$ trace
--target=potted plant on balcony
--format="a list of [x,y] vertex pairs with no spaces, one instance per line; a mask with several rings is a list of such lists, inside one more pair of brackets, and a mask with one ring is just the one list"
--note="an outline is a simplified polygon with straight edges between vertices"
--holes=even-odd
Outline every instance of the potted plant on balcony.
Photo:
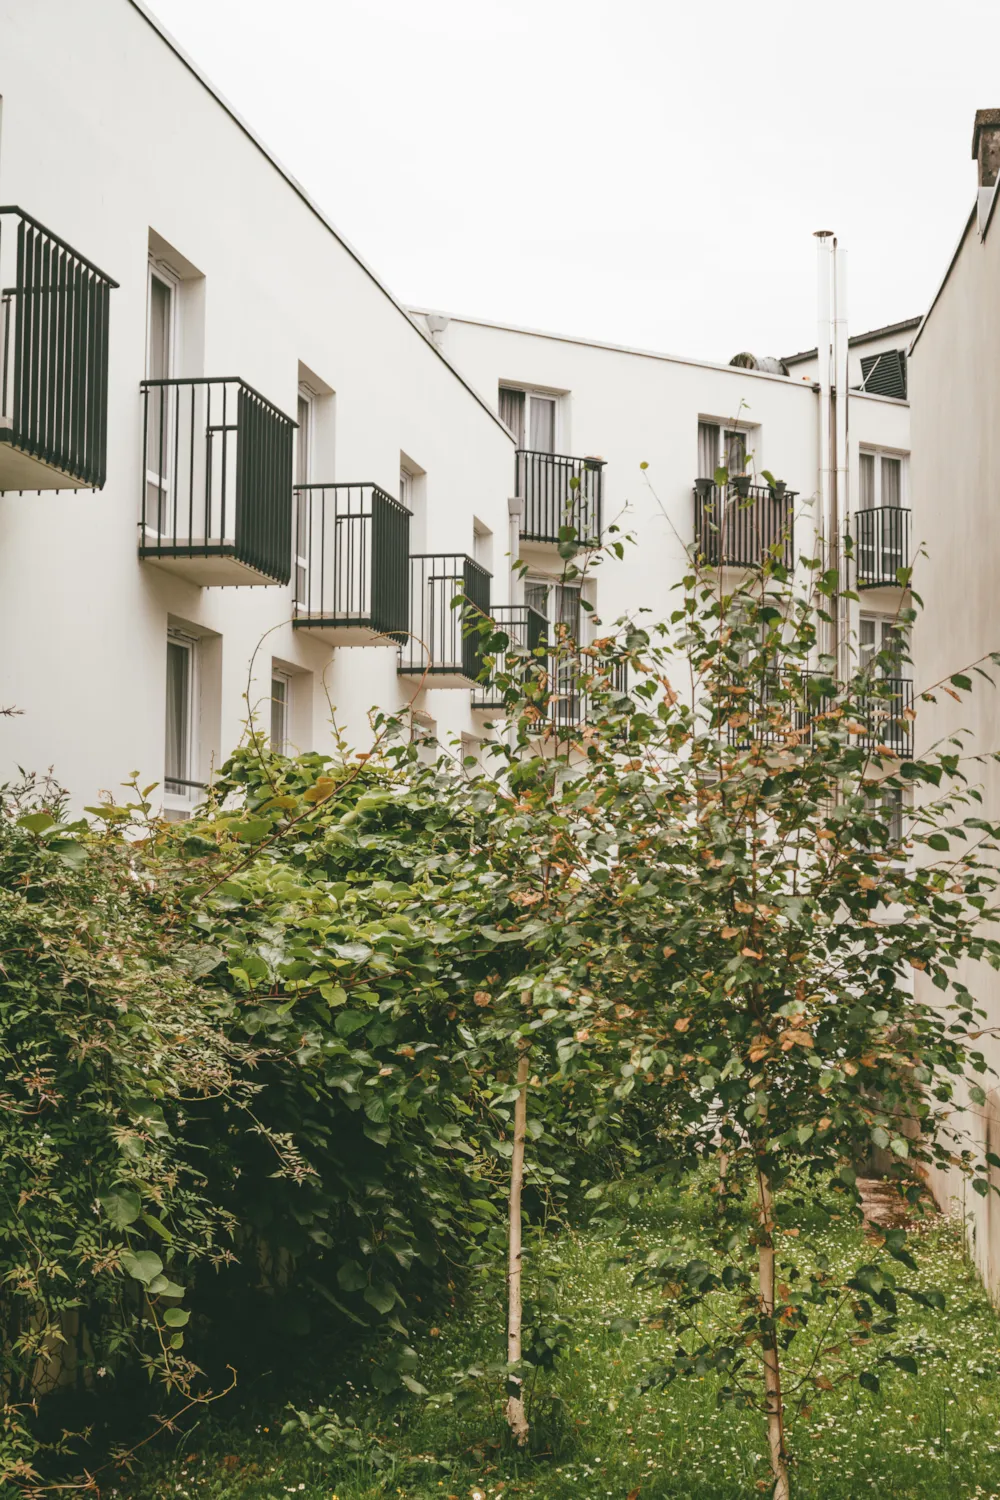
[[748,498],[751,484],[751,476],[747,474],[733,475],[730,482],[740,498],[744,499]]
[[695,490],[698,496],[703,500],[711,497],[715,488],[715,479],[708,477],[697,477],[694,482]]
[[787,485],[785,481],[775,479],[771,472],[762,470],[762,476],[768,484],[772,499],[781,499],[785,496]]

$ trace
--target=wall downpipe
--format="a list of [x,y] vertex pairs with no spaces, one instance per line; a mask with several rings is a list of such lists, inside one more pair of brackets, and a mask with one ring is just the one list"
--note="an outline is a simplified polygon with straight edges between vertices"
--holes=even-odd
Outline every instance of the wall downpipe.
[[831,497],[834,478],[831,471],[832,405],[831,385],[833,342],[832,309],[832,264],[834,240],[832,231],[815,231],[817,242],[817,341],[819,400],[818,425],[818,510],[815,527],[824,569],[831,566],[830,547]]
[[849,602],[845,596],[849,585],[843,553],[843,535],[850,522],[850,479],[848,417],[849,409],[847,252],[833,240],[834,279],[834,414],[835,426],[834,449],[834,481],[831,511],[831,534],[834,550],[833,564],[840,572],[838,606],[836,612],[836,637],[832,653],[837,657],[840,672],[845,675],[849,669],[847,654],[849,643]]

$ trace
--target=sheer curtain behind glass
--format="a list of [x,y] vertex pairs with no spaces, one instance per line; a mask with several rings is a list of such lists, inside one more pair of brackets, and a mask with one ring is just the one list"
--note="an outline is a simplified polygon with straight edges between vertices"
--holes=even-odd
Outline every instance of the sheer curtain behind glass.
[[726,465],[730,477],[744,474],[746,466],[746,434],[738,431],[727,431],[725,435]]
[[[295,439],[296,484],[302,486],[310,483],[311,459],[311,404],[308,398],[300,392],[297,403],[297,418],[298,426]],[[305,604],[307,578],[309,496],[300,493],[296,498],[296,550],[295,595],[297,601]]]
[[719,425],[710,423],[698,422],[698,469],[696,477],[713,479],[719,458]]
[[[170,388],[154,387],[147,393],[146,479],[147,493],[145,523],[148,529],[167,535],[173,528],[169,514]],[[147,347],[146,374],[148,380],[165,380],[171,376],[171,339],[173,312],[173,287],[151,271],[148,285],[149,307],[149,326]]]
[[859,456],[859,510],[869,510],[875,507],[875,454],[867,452],[861,452]]
[[167,643],[165,766],[165,791],[186,796],[189,790],[183,783],[191,779],[189,758],[190,730],[191,648],[174,640]]
[[530,418],[530,448],[533,452],[554,453],[555,421],[555,398],[541,397],[533,395],[531,399]]
[[899,458],[883,456],[881,462],[881,502],[883,506],[898,508],[901,503],[901,462]]
[[525,395],[524,391],[499,386],[499,416],[514,435],[518,449],[524,447],[524,415]]
[[271,724],[270,741],[272,752],[285,755],[287,746],[288,693],[289,685],[286,677],[274,675],[271,684]]

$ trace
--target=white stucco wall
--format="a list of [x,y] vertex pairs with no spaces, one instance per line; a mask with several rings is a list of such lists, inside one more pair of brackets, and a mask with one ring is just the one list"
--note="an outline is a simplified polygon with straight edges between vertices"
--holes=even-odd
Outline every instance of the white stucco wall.
[[[495,401],[501,382],[560,394],[556,447],[565,454],[605,457],[605,517],[636,537],[625,564],[604,566],[599,579],[598,607],[605,622],[639,606],[665,613],[693,536],[693,483],[698,471],[698,422],[749,425],[748,444],[757,473],[768,469],[797,492],[796,549],[808,553],[817,516],[819,400],[810,383],[798,379],[597,344],[578,339],[507,328],[456,315],[439,336],[444,351],[479,390]],[[905,455],[909,448],[909,407],[903,402],[852,393],[849,403],[851,490],[858,495],[858,452],[861,445],[885,447]],[[893,613],[900,602],[898,589],[866,599],[864,607]],[[525,550],[533,565],[545,566],[546,548]],[[553,547],[547,557],[550,568],[560,567]]]
[[[947,280],[913,350],[910,365],[910,389],[913,412],[912,490],[916,533],[926,544],[934,587],[924,590],[925,606],[914,635],[920,682],[929,686],[1000,648],[1000,603],[996,592],[1000,567],[1000,532],[990,517],[1000,477],[1000,445],[996,417],[1000,395],[1000,226],[994,222],[984,242],[971,223]],[[959,704],[939,691],[936,704],[921,704],[917,723],[920,744],[929,745],[963,728],[971,731],[965,754],[989,754],[1000,750],[1000,695],[979,678],[974,693]],[[1000,1202],[994,1194],[987,1203],[970,1192],[964,1195],[976,1259],[994,1294],[1000,1293]],[[964,1120],[978,1144],[1000,1154],[1000,1094],[995,1076],[982,1079],[988,1107],[973,1106]],[[960,976],[988,1012],[987,1027],[1000,1025],[1000,977],[986,965],[963,964]],[[966,766],[971,781],[983,788],[983,817],[996,818],[1000,812],[1000,766],[990,761],[978,765],[970,758]],[[933,1183],[940,1202],[963,1201],[959,1174],[938,1175]],[[992,1068],[1000,1070],[1000,1042],[988,1033],[980,1042]],[[916,991],[931,1004],[938,993],[918,974]]]
[[[327,710],[322,677],[354,743],[366,743],[368,707],[395,707],[412,689],[397,682],[394,650],[323,647],[292,628],[291,588],[198,588],[137,557],[137,525],[142,501],[140,380],[144,377],[148,237],[153,230],[204,276],[204,355],[188,347],[179,374],[238,375],[294,418],[301,361],[335,392],[335,448],[313,480],[372,481],[397,494],[401,451],[426,472],[426,550],[472,552],[474,513],[496,536],[494,600],[507,600],[507,504],[513,460],[511,439],[358,261],[130,0],[0,0],[0,89],[3,95],[0,203],[18,204],[121,282],[111,296],[108,481],[102,492],[0,495],[0,701],[23,711],[1,728],[0,775],[50,766],[81,803],[138,769],[147,782],[162,778],[167,617],[221,636],[203,683],[200,776],[240,735],[250,657],[263,636],[250,699],[267,700],[272,656],[311,673],[311,701],[297,717],[310,748],[325,748]],[[422,702],[444,733],[473,728],[468,691],[439,691]]]

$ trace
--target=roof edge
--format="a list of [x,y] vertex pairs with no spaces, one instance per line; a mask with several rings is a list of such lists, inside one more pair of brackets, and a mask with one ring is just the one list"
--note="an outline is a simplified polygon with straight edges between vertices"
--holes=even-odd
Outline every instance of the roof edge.
[[[922,320],[922,314],[913,317],[848,337],[848,346],[852,347],[876,338],[918,327]],[[787,364],[797,363],[816,357],[818,353],[817,346],[813,348],[782,357],[783,362]]]
[[412,305],[407,309],[412,318],[438,314],[453,321],[515,334],[569,343],[616,353],[715,370],[760,379],[783,382],[796,388],[811,389],[806,381],[796,381],[787,376],[767,371],[749,369],[725,363],[619,344],[587,337],[504,323],[484,318],[447,312],[442,309]]
[[910,345],[909,353],[912,354],[941,295],[956,263],[967,238],[969,231],[978,216],[978,203],[974,203],[972,207],[943,277],[922,319],[919,327]]
[[127,0],[130,4],[228,115],[285,181],[305,205],[423,340],[507,437],[512,435],[487,400],[470,383],[424,332],[413,321],[403,304],[388,288],[364,258],[327,217],[305,189],[267,146],[243,117],[215,86],[192,58],[150,9],[145,0]]

